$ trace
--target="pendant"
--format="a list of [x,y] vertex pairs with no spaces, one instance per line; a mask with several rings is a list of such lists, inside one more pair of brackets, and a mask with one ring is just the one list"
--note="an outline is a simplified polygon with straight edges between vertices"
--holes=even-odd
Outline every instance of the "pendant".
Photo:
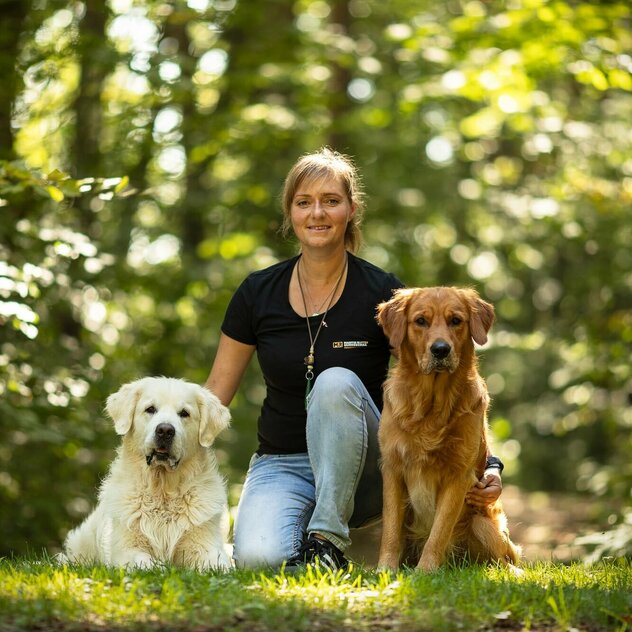
[[309,367],[314,365],[314,356],[311,352],[309,355],[304,358],[304,364]]
[[309,395],[310,395],[312,388],[312,383],[313,377],[311,378],[307,378],[306,380],[305,401],[305,410],[307,410],[308,406]]

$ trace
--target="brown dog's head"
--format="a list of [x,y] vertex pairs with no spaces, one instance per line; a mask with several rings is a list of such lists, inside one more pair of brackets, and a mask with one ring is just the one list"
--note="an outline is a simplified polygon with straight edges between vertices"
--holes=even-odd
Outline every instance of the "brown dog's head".
[[475,290],[444,287],[427,288],[409,288],[397,290],[392,299],[378,306],[377,319],[393,347],[398,350],[402,360],[416,363],[423,375],[435,372],[454,372],[460,364],[462,353],[473,348],[472,340],[481,345],[487,343],[487,334],[494,320],[494,309],[492,305],[482,300]]

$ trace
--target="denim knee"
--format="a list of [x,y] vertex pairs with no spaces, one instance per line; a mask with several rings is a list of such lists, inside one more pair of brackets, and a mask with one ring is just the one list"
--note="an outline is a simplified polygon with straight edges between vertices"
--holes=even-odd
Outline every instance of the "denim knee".
[[245,542],[235,542],[233,553],[233,558],[235,562],[235,567],[243,569],[252,569],[272,567],[276,568],[282,565],[282,563],[293,555],[294,551],[283,550],[280,546],[276,546],[275,543],[262,543],[250,540]]
[[365,435],[365,414],[364,409],[366,402],[362,383],[355,373],[345,368],[335,367],[324,371],[317,378],[309,401],[307,413],[307,435],[308,449],[312,458],[316,445],[327,446],[335,452],[348,450],[349,442],[354,444],[356,435]]
[[331,367],[322,372],[316,379],[310,399],[310,408],[314,405],[325,408],[334,407],[345,401],[353,400],[357,398],[359,404],[362,398],[358,386],[362,386],[360,379],[353,371],[342,367]]

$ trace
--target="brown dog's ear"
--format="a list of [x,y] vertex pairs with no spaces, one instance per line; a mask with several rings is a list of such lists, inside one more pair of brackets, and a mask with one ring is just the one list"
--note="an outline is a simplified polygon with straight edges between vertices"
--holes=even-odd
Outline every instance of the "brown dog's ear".
[[200,386],[197,398],[200,414],[199,441],[200,445],[204,447],[211,446],[216,436],[230,424],[230,412],[211,391],[204,387]]
[[474,290],[467,290],[467,298],[470,311],[470,332],[473,339],[478,345],[484,345],[488,339],[487,335],[495,319],[494,307],[489,303],[482,300]]
[[385,334],[389,340],[391,346],[396,349],[400,347],[406,334],[407,326],[406,309],[412,292],[408,289],[398,289],[394,293],[391,299],[378,305],[376,318],[378,323],[383,329]]
[[124,385],[115,393],[109,396],[106,401],[106,411],[113,421],[116,432],[120,435],[125,435],[132,428],[136,405],[140,396],[141,384],[142,380],[138,380]]

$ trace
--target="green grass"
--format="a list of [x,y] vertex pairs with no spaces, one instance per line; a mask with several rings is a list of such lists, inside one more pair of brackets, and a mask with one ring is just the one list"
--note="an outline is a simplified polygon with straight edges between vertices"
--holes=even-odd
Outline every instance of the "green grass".
[[214,632],[220,630],[284,631],[343,630],[571,630],[632,630],[632,560],[607,560],[594,565],[542,563],[526,564],[524,577],[516,578],[500,567],[448,567],[428,576],[408,569],[397,574],[357,568],[344,575],[311,570],[295,575],[271,572],[200,573],[169,568],[130,572],[111,568],[56,565],[45,559],[0,560],[0,632],[47,630],[190,630],[194,632]]

